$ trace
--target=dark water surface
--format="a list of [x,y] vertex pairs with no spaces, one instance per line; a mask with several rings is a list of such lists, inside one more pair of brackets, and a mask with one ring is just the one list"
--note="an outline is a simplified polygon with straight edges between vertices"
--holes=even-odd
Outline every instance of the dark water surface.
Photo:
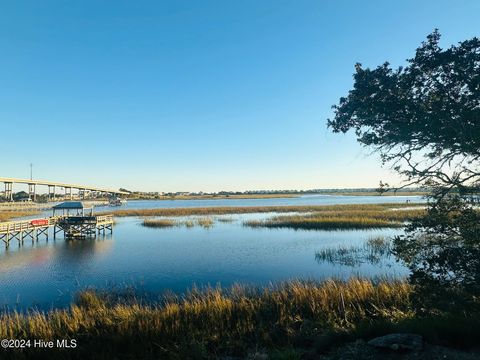
[[[106,288],[133,286],[147,292],[158,293],[168,290],[182,292],[194,285],[201,286],[220,284],[225,287],[239,282],[259,286],[291,279],[321,279],[330,277],[347,278],[355,275],[368,277],[383,276],[403,277],[409,272],[391,256],[383,254],[373,261],[369,256],[361,256],[354,262],[338,262],[319,257],[318,253],[326,250],[335,252],[339,249],[361,248],[370,238],[381,236],[390,237],[402,232],[397,229],[354,231],[315,231],[251,228],[242,225],[245,220],[266,218],[276,214],[215,215],[213,226],[209,228],[197,227],[148,228],[141,226],[142,219],[133,217],[118,218],[112,235],[90,240],[67,241],[62,238],[46,241],[42,238],[36,243],[26,240],[24,246],[18,247],[15,239],[8,249],[0,248],[0,306],[22,310],[30,306],[46,309],[67,306],[72,300],[75,293],[87,287]],[[317,204],[324,204],[337,197],[322,197],[300,199],[220,200],[183,201],[183,206],[206,206],[211,203],[218,206],[232,206],[231,202],[235,202],[235,206],[266,205]],[[149,202],[129,202],[128,207],[172,207],[171,201]],[[366,203],[386,198],[352,196],[342,200],[357,203]],[[400,198],[389,198],[389,203]]]

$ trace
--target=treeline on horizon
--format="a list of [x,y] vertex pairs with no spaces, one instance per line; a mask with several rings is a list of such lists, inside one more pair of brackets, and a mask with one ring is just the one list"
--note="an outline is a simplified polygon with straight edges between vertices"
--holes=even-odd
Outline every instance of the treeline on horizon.
[[[177,196],[182,195],[201,196],[205,195],[214,196],[244,195],[269,194],[303,194],[348,193],[377,193],[379,188],[337,188],[315,189],[297,190],[299,189],[277,190],[257,190],[235,191],[201,192],[190,192],[186,191],[172,192],[153,192],[131,191],[127,189],[121,188],[118,190],[135,194],[144,194],[168,196]],[[410,187],[408,188],[396,189],[391,189],[388,191],[399,193],[429,192],[427,188],[421,187]]]
[[[268,195],[272,196],[279,195],[288,195],[292,196],[310,194],[333,194],[346,195],[350,194],[361,195],[381,195],[386,193],[399,195],[406,194],[416,195],[427,194],[429,189],[422,187],[395,189],[392,188],[379,190],[379,188],[355,188],[317,189],[297,190],[293,189],[285,190],[258,190],[236,191],[202,192],[185,192],[181,191],[175,192],[153,192],[131,191],[124,188],[118,190],[130,193],[127,197],[168,198],[187,196],[185,197],[227,197],[244,196],[248,197],[258,195]],[[24,201],[29,198],[29,194],[24,191],[20,191],[13,194],[13,201]],[[48,194],[37,194],[37,202],[48,202],[50,198]],[[89,193],[88,197],[102,199],[106,197],[101,194],[93,195]],[[0,202],[8,200],[4,198],[4,193],[0,190]],[[59,199],[63,199],[64,195],[56,193],[55,198]]]

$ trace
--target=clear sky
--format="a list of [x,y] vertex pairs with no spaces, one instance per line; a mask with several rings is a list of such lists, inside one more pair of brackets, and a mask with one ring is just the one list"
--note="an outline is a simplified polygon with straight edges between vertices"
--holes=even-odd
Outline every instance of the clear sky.
[[434,28],[440,28],[444,47],[480,34],[480,0],[392,1],[303,0],[133,1],[80,1],[2,1],[0,9],[0,177],[29,177],[29,163],[34,163],[34,178],[149,191],[197,191],[374,187],[380,179],[395,182],[395,175],[381,168],[378,159],[357,143],[352,135],[330,134],[325,120],[332,115],[331,106],[351,88],[355,62],[372,67],[387,61],[400,66]]

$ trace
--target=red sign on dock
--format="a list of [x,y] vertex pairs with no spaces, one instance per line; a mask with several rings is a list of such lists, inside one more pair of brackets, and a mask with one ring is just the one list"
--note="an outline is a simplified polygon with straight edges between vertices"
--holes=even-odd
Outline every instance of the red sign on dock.
[[49,224],[49,220],[47,219],[35,219],[37,220],[32,220],[31,223],[32,226],[44,226]]

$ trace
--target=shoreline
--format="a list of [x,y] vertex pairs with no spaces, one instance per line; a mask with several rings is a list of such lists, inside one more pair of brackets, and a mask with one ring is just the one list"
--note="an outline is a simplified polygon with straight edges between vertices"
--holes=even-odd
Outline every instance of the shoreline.
[[305,196],[359,196],[392,197],[424,196],[429,194],[426,192],[387,192],[382,194],[372,191],[373,192],[353,191],[351,192],[345,191],[335,192],[292,193],[284,194],[280,193],[276,194],[242,194],[234,195],[236,194],[228,195],[189,195],[167,196],[161,196],[152,198],[134,197],[125,199],[128,201],[140,200],[147,201],[183,200],[216,200],[239,199],[258,199],[281,198],[297,198]]
[[[232,195],[218,195],[190,196],[186,195],[182,196],[169,196],[154,198],[127,198],[126,201],[167,201],[224,200],[273,199],[285,199],[300,198],[304,196],[330,196],[353,197],[367,196],[382,197],[399,197],[422,196],[427,195],[426,193],[418,192],[395,194],[397,193],[386,193],[381,195],[374,192],[342,192],[340,193],[306,193],[284,194],[254,194]],[[58,199],[58,201],[52,201],[44,203],[22,202],[0,202],[0,213],[19,211],[41,211],[50,210],[56,204],[66,201],[70,201],[69,199]],[[103,199],[96,200],[88,199],[75,199],[71,201],[84,201],[88,206],[109,206],[108,201]]]
[[[420,354],[443,349],[458,359],[468,359],[466,350],[478,355],[477,335],[480,322],[479,313],[438,315],[434,310],[419,314],[412,299],[414,287],[404,280],[375,280],[353,277],[345,281],[331,279],[319,281],[292,280],[260,288],[238,285],[227,288],[213,287],[198,289],[192,288],[185,296],[167,295],[154,302],[146,302],[129,291],[124,292],[86,290],[79,292],[69,308],[25,313],[0,313],[0,334],[3,339],[41,339],[45,341],[60,339],[74,340],[79,347],[63,352],[64,358],[104,358],[105,354],[127,353],[138,358],[181,358],[236,359],[281,359],[322,358],[327,359],[350,358],[341,356],[351,354],[351,346],[372,353],[367,359],[385,359],[385,352],[369,346],[366,341],[392,333],[412,333],[423,338],[425,345]],[[10,352],[11,358],[24,358],[28,354],[36,355],[45,354],[56,349],[28,347]],[[455,340],[450,337],[453,330],[456,334]],[[7,350],[0,349],[0,353],[6,354]]]
[[410,209],[415,208],[421,209],[426,205],[421,203],[380,203],[376,204],[343,204],[321,205],[278,205],[256,206],[218,206],[196,207],[161,208],[141,209],[121,209],[108,211],[104,211],[97,213],[100,215],[109,213],[119,217],[135,216],[137,217],[148,216],[177,216],[200,215],[221,215],[234,214],[265,213],[307,212],[328,211],[347,211],[351,210],[358,211],[400,209],[406,208]]

